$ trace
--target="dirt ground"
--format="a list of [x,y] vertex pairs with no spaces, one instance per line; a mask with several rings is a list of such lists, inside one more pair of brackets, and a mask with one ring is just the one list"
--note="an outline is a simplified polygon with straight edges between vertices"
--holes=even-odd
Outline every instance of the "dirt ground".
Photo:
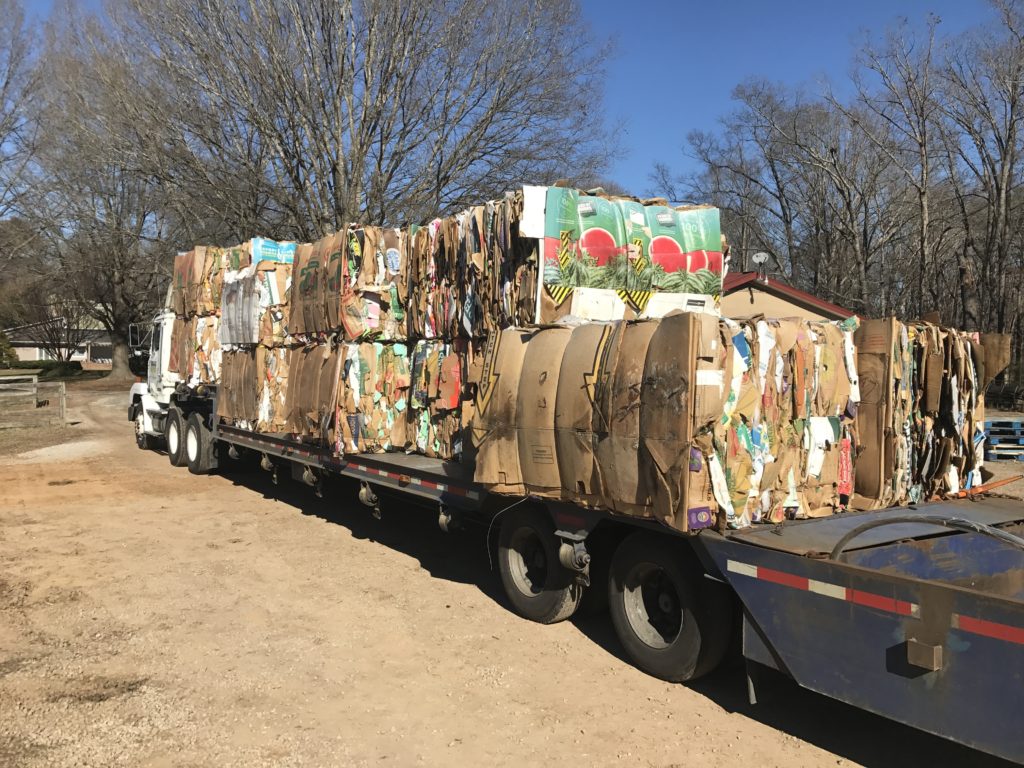
[[355,501],[353,486],[339,482],[322,502],[302,485],[272,486],[266,473],[200,477],[170,466],[164,455],[135,448],[122,392],[91,391],[83,386],[69,389],[69,407],[76,423],[51,447],[7,445],[0,463],[0,766],[472,765],[809,766],[1005,765],[968,750],[805,691],[782,679],[769,682],[757,707],[747,705],[743,671],[736,664],[689,688],[653,680],[623,661],[605,615],[545,627],[528,623],[509,612],[489,566],[482,529],[447,535],[436,528],[436,514],[399,503],[386,504],[381,522]]

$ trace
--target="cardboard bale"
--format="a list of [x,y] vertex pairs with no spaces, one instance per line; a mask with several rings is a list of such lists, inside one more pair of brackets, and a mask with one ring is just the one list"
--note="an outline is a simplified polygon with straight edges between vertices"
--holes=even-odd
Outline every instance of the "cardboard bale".
[[341,366],[344,355],[344,346],[328,342],[311,344],[290,349],[288,366],[289,372],[289,384],[286,397],[286,407],[288,414],[288,431],[301,437],[333,444],[333,431]]
[[291,288],[289,298],[289,329],[293,336],[314,336],[328,331],[327,319],[325,315],[324,281],[324,272],[321,266],[321,256],[323,241],[313,244],[299,245],[295,252]]
[[862,369],[862,400],[856,421],[860,445],[857,457],[854,506],[864,509],[929,500],[981,484],[984,432],[984,386],[997,375],[1008,360],[1001,338],[962,332],[926,322],[907,324],[890,318],[865,322],[856,337],[858,364]]
[[[474,417],[471,425],[472,439],[476,454],[474,479],[496,493],[525,494],[525,488],[520,465],[517,424],[519,380],[528,345],[535,332],[516,328],[510,328],[490,335],[484,354],[484,364],[477,392]],[[412,402],[416,406],[419,392],[416,371],[424,369],[425,364],[421,357],[427,346],[422,342],[417,345],[414,363],[414,380]]]
[[377,452],[406,450],[410,447],[411,437],[409,418],[409,394],[411,383],[410,359],[407,346],[403,343],[366,342],[345,344],[345,358],[342,368],[342,382],[340,386],[337,451],[341,453]]
[[219,318],[215,315],[194,317],[194,327],[195,335],[193,367],[188,381],[190,385],[202,384],[209,385],[219,384],[222,360],[222,350],[219,340]]
[[291,349],[284,346],[266,347],[261,345],[255,349],[255,361],[257,380],[257,417],[256,430],[260,432],[275,433],[286,433],[289,427],[288,390],[289,372],[288,365]]
[[256,369],[256,355],[254,349],[245,349],[224,352],[222,364],[222,382],[217,401],[217,416],[236,426],[247,426],[254,425],[258,418],[257,387],[259,380]]
[[351,230],[343,236],[339,236],[333,248],[333,260],[329,267],[327,299],[327,313],[332,328],[343,329],[345,338],[352,341],[367,339],[386,341],[406,339],[407,266],[410,237],[406,231],[390,228],[364,227]]
[[174,263],[172,277],[171,308],[177,316],[188,318],[196,313],[197,288],[201,281],[205,257],[205,248],[199,247],[194,250],[177,254]]
[[248,345],[258,343],[260,338],[260,325],[259,320],[260,308],[256,285],[256,270],[251,265],[240,270],[226,270],[222,281],[222,298],[220,332],[220,342],[224,345]]
[[710,206],[671,208],[662,200],[648,200],[585,194],[569,188],[551,187],[545,190],[542,281],[536,323],[550,323],[568,315],[597,320],[628,319],[663,316],[673,309],[686,309],[690,301],[720,295],[723,270],[723,249],[718,210]]
[[415,451],[427,456],[445,459],[457,459],[462,455],[464,447],[462,406],[464,394],[464,371],[468,346],[468,340],[456,340],[450,342],[427,340],[418,342],[413,350],[410,368],[410,432],[409,439]]

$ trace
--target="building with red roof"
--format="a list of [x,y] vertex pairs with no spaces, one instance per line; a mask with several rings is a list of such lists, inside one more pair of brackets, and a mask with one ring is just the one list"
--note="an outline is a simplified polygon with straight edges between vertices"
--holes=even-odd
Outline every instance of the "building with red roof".
[[852,311],[827,301],[774,278],[763,278],[754,272],[730,273],[725,276],[720,306],[722,316],[740,318],[761,315],[768,317],[798,317],[810,319],[843,320],[854,315]]

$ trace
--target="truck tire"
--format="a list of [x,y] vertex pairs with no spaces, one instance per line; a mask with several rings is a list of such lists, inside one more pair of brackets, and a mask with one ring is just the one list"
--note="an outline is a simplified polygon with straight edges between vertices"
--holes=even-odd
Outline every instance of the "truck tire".
[[135,438],[137,446],[143,450],[150,450],[154,447],[155,439],[153,436],[147,434],[144,429],[145,421],[145,416],[141,404],[137,404],[134,409],[135,413],[133,417]]
[[558,554],[560,542],[555,535],[551,519],[544,511],[529,507],[520,507],[509,511],[502,519],[498,545],[498,564],[504,590],[515,611],[523,617],[542,624],[556,623],[570,617],[578,608],[584,587],[576,583],[575,575],[560,564]]
[[697,679],[715,668],[728,648],[731,619],[732,599],[728,590],[721,585],[704,579],[698,565],[691,561],[681,542],[673,541],[664,535],[637,532],[625,539],[616,551],[612,560],[609,584],[609,609],[615,631],[627,655],[638,668],[656,677],[671,682],[683,682]]
[[212,465],[213,442],[211,432],[206,426],[201,416],[194,412],[189,417],[187,421],[184,444],[184,451],[189,471],[193,474],[207,474],[211,471]]
[[165,430],[168,456],[171,466],[180,467],[186,464],[184,445],[185,418],[177,407],[172,406],[168,411]]

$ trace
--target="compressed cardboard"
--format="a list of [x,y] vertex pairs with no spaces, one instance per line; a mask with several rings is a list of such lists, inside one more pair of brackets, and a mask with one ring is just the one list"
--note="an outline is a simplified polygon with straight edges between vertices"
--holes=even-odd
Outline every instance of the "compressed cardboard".
[[233,423],[241,422],[252,425],[258,419],[257,388],[258,383],[256,355],[253,349],[225,351],[222,363],[222,378],[217,401],[217,416]]
[[527,346],[520,375],[519,390],[516,406],[517,445],[523,482],[527,492],[536,495],[561,495],[561,481],[557,459],[557,448],[555,434],[555,419],[560,367],[565,349],[572,336],[572,328],[555,328],[540,332]]
[[560,479],[561,497],[594,507],[601,500],[602,488],[594,454],[596,438],[594,424],[595,418],[594,409],[603,358],[614,327],[609,324],[590,323],[573,328],[569,342],[565,347],[560,361],[554,421],[556,456]]
[[475,479],[497,493],[522,494],[525,490],[519,457],[517,421],[519,381],[529,341],[534,333],[530,331],[511,328],[491,336],[484,352],[485,360],[478,389],[472,427],[472,438],[476,452]]
[[640,429],[641,396],[649,382],[645,378],[645,362],[649,344],[658,324],[654,322],[622,322],[615,325],[603,363],[597,389],[595,461],[599,470],[605,504],[614,511],[645,516],[650,505],[650,494],[641,467],[643,453],[639,450],[642,440]]

